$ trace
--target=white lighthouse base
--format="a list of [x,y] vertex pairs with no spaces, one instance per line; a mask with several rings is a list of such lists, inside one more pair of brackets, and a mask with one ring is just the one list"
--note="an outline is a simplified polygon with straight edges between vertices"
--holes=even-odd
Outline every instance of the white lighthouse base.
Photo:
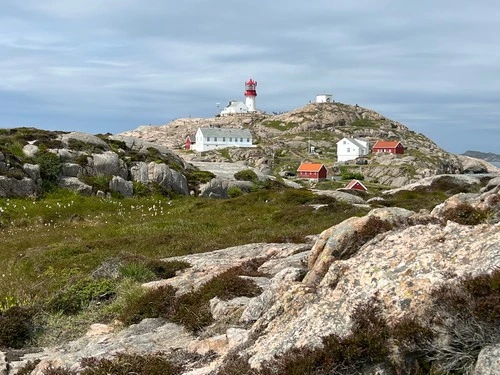
[[256,112],[255,97],[249,96],[247,96],[246,99],[246,103],[245,103],[248,110],[248,112]]

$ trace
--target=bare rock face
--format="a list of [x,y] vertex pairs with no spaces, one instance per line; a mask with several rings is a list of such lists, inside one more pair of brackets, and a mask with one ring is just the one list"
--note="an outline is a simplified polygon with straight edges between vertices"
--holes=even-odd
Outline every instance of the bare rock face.
[[171,349],[186,348],[194,338],[186,329],[176,324],[168,323],[161,319],[145,319],[140,323],[116,332],[111,329],[102,329],[98,332],[93,331],[81,338],[61,347],[49,348],[37,353],[26,354],[21,362],[13,363],[14,369],[20,368],[30,360],[38,359],[42,360],[35,371],[34,374],[43,374],[42,370],[50,364],[60,367],[67,366],[74,370],[79,370],[79,359],[87,357],[106,358],[120,352],[141,354],[159,352]]
[[25,156],[30,157],[35,157],[39,150],[38,146],[32,144],[28,144],[23,147],[23,152]]
[[25,177],[21,179],[12,178],[3,176],[0,176],[0,198],[13,197],[25,197],[36,196],[38,192],[38,187],[36,183],[33,179]]
[[82,174],[82,172],[83,168],[78,164],[72,163],[66,162],[68,163],[63,163],[61,173],[62,176],[73,177],[77,177]]
[[64,145],[69,146],[70,141],[74,140],[75,141],[82,142],[88,144],[94,145],[100,147],[104,150],[109,150],[109,147],[105,141],[94,135],[88,133],[80,132],[73,132],[69,133],[63,134],[59,137],[61,141]]
[[457,155],[462,165],[464,173],[499,173],[500,169],[491,164],[486,161],[468,156],[462,155]]
[[334,333],[341,336],[348,333],[350,325],[349,317],[353,307],[377,293],[383,304],[389,320],[408,314],[417,314],[427,302],[432,288],[444,282],[450,282],[466,274],[475,275],[489,271],[500,265],[500,233],[498,225],[463,226],[451,222],[445,227],[435,224],[417,225],[401,230],[387,232],[366,243],[352,258],[333,262],[317,286],[313,288],[302,282],[293,282],[276,295],[274,304],[253,325],[250,333],[261,333],[254,344],[244,351],[250,357],[250,362],[254,367],[294,347],[312,347],[321,345],[321,337]]
[[447,211],[455,209],[461,205],[467,205],[478,210],[489,214],[489,221],[492,223],[500,222],[500,185],[496,185],[494,188],[483,193],[463,193],[457,194],[449,198],[444,202],[436,206],[431,213],[434,216],[442,218]]
[[118,176],[113,176],[109,184],[109,187],[112,192],[116,192],[121,194],[122,196],[127,197],[132,197],[133,195],[133,183],[122,178]]
[[414,214],[414,212],[399,208],[381,208],[373,210],[367,215],[363,217],[353,217],[348,219],[341,223],[322,232],[312,249],[308,264],[310,270],[304,279],[304,283],[311,285],[317,284],[325,274],[330,266],[335,260],[346,259],[353,255],[364,243],[370,240],[378,234],[408,224],[408,218]]
[[217,178],[214,178],[209,182],[205,184],[200,187],[200,196],[204,197],[213,198],[229,198],[228,190],[233,187],[237,188],[245,192],[249,192],[252,187],[253,187],[253,183],[248,181],[240,181]]
[[158,163],[152,162],[148,163],[142,162],[136,162],[130,169],[132,180],[147,184],[153,182],[164,188],[169,188],[180,194],[187,195],[188,193],[188,187],[186,178],[181,174],[173,170],[163,163]]
[[478,357],[476,365],[474,371],[474,375],[497,375],[500,370],[500,344],[496,345],[488,346],[482,349]]
[[75,191],[83,195],[90,196],[92,193],[92,188],[90,185],[86,184],[75,177],[64,177],[60,178],[59,183],[58,183],[60,187]]
[[401,191],[421,191],[450,190],[473,191],[478,190],[481,185],[481,180],[478,178],[470,175],[446,174],[424,178],[414,183],[405,185],[401,187],[382,192],[383,195],[392,195]]
[[128,169],[124,161],[119,158],[118,154],[112,151],[108,151],[101,154],[93,154],[88,167],[86,166],[87,174],[91,175],[102,176],[118,176],[124,179],[128,179]]

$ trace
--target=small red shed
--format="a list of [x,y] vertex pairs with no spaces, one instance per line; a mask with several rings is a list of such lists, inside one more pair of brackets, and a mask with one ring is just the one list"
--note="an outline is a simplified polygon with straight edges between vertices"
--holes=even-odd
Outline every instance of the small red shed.
[[352,180],[352,181],[348,183],[345,187],[345,189],[351,189],[361,191],[367,191],[367,189],[364,184],[363,184],[358,180]]
[[378,152],[385,153],[400,154],[404,154],[404,147],[400,141],[384,141],[378,140],[375,144],[372,149],[373,153],[380,153]]
[[187,135],[185,141],[185,149],[187,150],[191,150],[192,145],[195,143],[195,137],[193,136]]
[[327,169],[323,164],[319,163],[302,163],[299,167],[297,171],[297,175],[299,178],[312,179],[317,181],[322,180],[327,178]]

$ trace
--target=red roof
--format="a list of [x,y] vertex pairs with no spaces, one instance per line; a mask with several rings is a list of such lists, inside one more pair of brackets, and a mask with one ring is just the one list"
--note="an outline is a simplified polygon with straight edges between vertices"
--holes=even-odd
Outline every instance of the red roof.
[[366,192],[367,189],[360,181],[356,180],[352,180],[350,183],[345,186],[345,189],[351,189],[355,187],[358,183]]
[[245,83],[251,85],[256,85],[257,82],[250,78],[248,82]]
[[297,171],[300,172],[319,172],[324,165],[320,163],[302,163],[299,167]]
[[373,147],[374,149],[377,148],[395,148],[402,142],[398,141],[379,141],[381,140],[377,141]]

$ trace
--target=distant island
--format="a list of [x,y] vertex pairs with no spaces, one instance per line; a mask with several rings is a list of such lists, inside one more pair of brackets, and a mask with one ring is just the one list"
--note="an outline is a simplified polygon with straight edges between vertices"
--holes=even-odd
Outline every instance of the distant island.
[[463,155],[480,159],[490,162],[500,162],[500,155],[493,153],[487,152],[473,151],[469,150],[462,154]]

